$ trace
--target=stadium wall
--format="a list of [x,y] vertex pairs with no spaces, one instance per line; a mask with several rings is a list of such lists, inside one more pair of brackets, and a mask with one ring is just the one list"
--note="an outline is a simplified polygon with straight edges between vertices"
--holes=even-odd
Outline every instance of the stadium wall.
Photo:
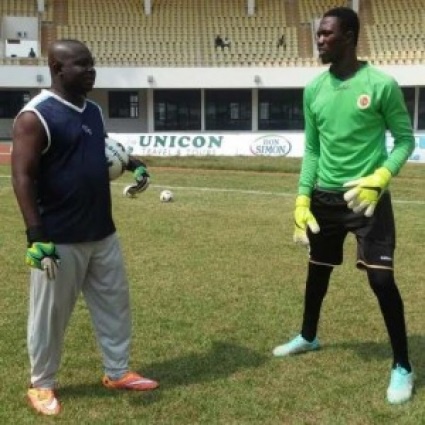
[[[304,152],[304,133],[297,131],[288,131],[286,132],[247,132],[241,133],[217,132],[179,133],[175,132],[165,133],[134,133],[109,133],[110,137],[117,140],[125,146],[127,151],[133,155],[146,157],[147,156],[269,156],[302,157]],[[408,162],[425,163],[425,133],[417,132],[415,136],[415,149]],[[390,134],[386,135],[386,143],[388,151],[392,150],[394,142]]]
[[[97,75],[96,88],[112,89],[121,88],[129,89],[134,88],[245,88],[253,87],[276,88],[304,87],[307,82],[326,68],[322,66],[315,67],[258,67],[180,68],[154,68],[120,67],[113,68],[105,67],[97,67]],[[26,66],[4,65],[0,67],[0,88],[41,88],[50,86],[50,79],[48,68],[44,66]],[[425,86],[425,64],[419,65],[382,65],[377,67],[394,77],[401,86]]]
[[[300,132],[294,132],[258,133],[254,132],[240,133],[135,133],[114,133],[110,132],[109,136],[123,144],[128,152],[136,156],[237,156],[302,157],[304,149],[304,134]],[[415,133],[415,149],[408,162],[425,163],[425,133]],[[6,143],[0,143],[0,164],[10,164],[11,142]],[[388,150],[392,150],[393,140],[388,133],[386,142]]]
[[[105,112],[105,121],[108,132],[112,133],[133,134],[154,133],[153,104],[153,93],[155,89],[180,89],[184,88],[201,89],[244,89],[251,88],[255,94],[257,89],[301,88],[316,75],[327,68],[319,66],[302,68],[294,67],[281,68],[277,67],[201,68],[179,68],[97,67],[97,79],[95,88],[89,96],[101,105]],[[50,86],[50,76],[47,66],[0,66],[0,89],[27,89],[32,97],[41,90]],[[108,119],[108,90],[129,89],[137,90],[140,104],[140,115],[138,119]],[[411,87],[425,86],[425,64],[404,66],[396,65],[379,66],[382,70],[393,76],[401,86]],[[0,119],[0,138],[10,140],[13,119]],[[258,137],[262,137],[261,133],[253,131]]]

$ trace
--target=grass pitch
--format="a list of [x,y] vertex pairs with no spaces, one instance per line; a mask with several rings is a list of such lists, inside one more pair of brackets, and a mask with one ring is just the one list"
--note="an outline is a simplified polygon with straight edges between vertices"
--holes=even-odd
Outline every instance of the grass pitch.
[[[147,158],[153,178],[151,187],[136,199],[122,198],[122,188],[132,179],[129,174],[112,183],[114,214],[126,261],[131,288],[133,320],[132,367],[161,382],[161,388],[153,393],[110,392],[99,385],[102,374],[101,360],[84,300],[77,304],[66,338],[58,391],[63,407],[61,415],[54,419],[38,417],[24,405],[29,370],[26,347],[26,320],[28,297],[28,271],[23,260],[26,247],[23,224],[10,184],[10,167],[0,166],[0,258],[2,266],[0,333],[0,367],[3,372],[0,396],[0,423],[135,424],[425,424],[424,359],[425,333],[423,266],[425,231],[425,195],[423,189],[425,165],[408,164],[391,185],[398,232],[398,248],[396,252],[396,278],[405,302],[411,357],[417,376],[415,397],[412,402],[399,406],[389,406],[385,399],[391,363],[391,352],[377,304],[363,273],[355,269],[355,247],[353,238],[347,239],[344,264],[335,270],[323,311],[319,335],[324,348],[318,352],[285,359],[274,359],[271,354],[272,348],[298,333],[301,319],[307,252],[292,243],[292,217],[299,161],[286,158]],[[159,194],[162,189],[172,189],[176,202],[160,203]]]

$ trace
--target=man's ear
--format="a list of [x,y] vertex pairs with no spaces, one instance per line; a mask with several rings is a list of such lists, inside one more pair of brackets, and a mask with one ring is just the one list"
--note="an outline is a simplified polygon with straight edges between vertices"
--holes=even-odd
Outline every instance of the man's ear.
[[350,30],[345,33],[345,37],[347,44],[352,43],[354,43],[354,32]]
[[56,60],[54,60],[50,65],[51,68],[56,75],[60,74],[62,70],[62,63]]

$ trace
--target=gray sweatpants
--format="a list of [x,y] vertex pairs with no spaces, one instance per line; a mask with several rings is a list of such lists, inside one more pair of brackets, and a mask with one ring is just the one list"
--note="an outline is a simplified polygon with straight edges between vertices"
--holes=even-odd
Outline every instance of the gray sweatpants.
[[65,331],[80,292],[82,292],[88,307],[102,353],[105,373],[112,378],[119,377],[128,370],[128,363],[131,332],[131,324],[128,283],[125,272],[121,250],[117,236],[114,234],[100,241],[75,244],[60,244],[56,245],[60,263],[55,281],[48,281],[43,271],[32,269],[30,280],[30,300],[27,335],[27,339],[31,369],[31,382],[35,387],[55,388],[55,376],[59,368]]

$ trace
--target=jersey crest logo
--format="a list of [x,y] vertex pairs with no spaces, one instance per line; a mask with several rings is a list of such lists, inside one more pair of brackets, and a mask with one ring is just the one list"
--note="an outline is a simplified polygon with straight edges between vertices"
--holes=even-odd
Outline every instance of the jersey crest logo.
[[357,101],[357,105],[359,109],[365,109],[369,107],[371,102],[370,96],[366,94],[361,94],[363,95],[360,95]]
[[92,131],[87,125],[83,124],[82,127],[83,132],[85,132],[87,134],[91,135],[93,134]]

